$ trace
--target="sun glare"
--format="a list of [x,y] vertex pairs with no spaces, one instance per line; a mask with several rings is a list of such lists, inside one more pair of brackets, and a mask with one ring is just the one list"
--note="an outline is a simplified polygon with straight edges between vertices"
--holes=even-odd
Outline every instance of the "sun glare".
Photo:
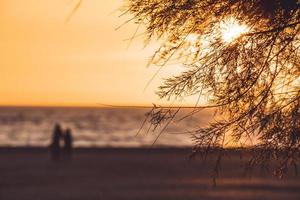
[[245,25],[239,23],[235,18],[231,17],[232,18],[229,18],[220,23],[220,29],[222,38],[224,42],[229,43],[230,43],[239,37],[243,34],[248,32],[250,28]]
[[188,44],[189,48],[188,51],[192,53],[196,53],[198,49],[197,45],[199,41],[199,35],[197,34],[189,34],[186,38],[186,40]]

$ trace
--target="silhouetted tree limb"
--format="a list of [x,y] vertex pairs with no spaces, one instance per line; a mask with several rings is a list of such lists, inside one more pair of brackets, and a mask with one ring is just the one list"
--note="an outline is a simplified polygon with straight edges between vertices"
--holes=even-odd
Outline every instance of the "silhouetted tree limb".
[[[145,39],[155,38],[164,41],[153,56],[152,63],[158,65],[163,66],[173,59],[186,66],[186,71],[179,75],[168,78],[159,88],[157,93],[160,98],[184,98],[191,95],[206,95],[209,99],[207,106],[195,106],[195,110],[207,107],[216,107],[218,116],[223,116],[224,119],[211,123],[209,127],[194,130],[195,152],[209,152],[209,149],[218,148],[223,149],[226,145],[223,138],[228,137],[233,142],[239,144],[247,140],[257,140],[254,145],[260,152],[249,162],[249,166],[268,163],[274,159],[277,164],[272,170],[277,176],[282,177],[289,167],[295,168],[300,154],[300,98],[300,60],[299,55],[300,41],[300,2],[296,0],[127,0],[127,13],[131,13],[135,22],[146,27]],[[248,31],[227,43],[222,37],[221,24],[232,18],[248,27]],[[168,112],[156,107],[149,114],[150,121],[155,127],[164,120],[155,113],[155,109],[159,109],[159,113]]]

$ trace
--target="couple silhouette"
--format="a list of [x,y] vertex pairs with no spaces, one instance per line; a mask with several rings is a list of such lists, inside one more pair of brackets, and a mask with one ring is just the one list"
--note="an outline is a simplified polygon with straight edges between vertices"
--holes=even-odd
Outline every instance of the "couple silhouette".
[[59,161],[60,160],[62,156],[67,159],[71,159],[72,154],[73,142],[72,132],[70,128],[66,129],[66,131],[63,131],[60,124],[55,124],[55,125],[52,136],[52,141],[50,147],[51,152],[51,156],[52,160],[57,161]]

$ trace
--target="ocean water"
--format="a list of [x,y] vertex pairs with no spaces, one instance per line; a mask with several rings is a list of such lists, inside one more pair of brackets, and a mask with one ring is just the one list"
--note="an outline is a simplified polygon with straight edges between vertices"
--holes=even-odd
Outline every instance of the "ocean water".
[[[151,146],[160,132],[159,128],[156,132],[148,131],[148,124],[145,125],[143,130],[137,135],[138,132],[145,118],[145,113],[151,109],[135,109],[123,108],[119,109],[111,108],[47,108],[15,107],[0,107],[0,146],[8,146],[15,147],[19,146],[42,147],[48,146],[50,142],[53,129],[55,123],[60,123],[64,129],[71,128],[73,134],[75,147],[144,147]],[[182,121],[176,121],[170,124],[166,130],[161,134],[154,146],[180,147],[193,145],[189,131],[191,131],[198,127],[204,126],[210,117],[210,113],[199,113],[193,117]],[[190,111],[184,110],[178,115],[183,115]]]

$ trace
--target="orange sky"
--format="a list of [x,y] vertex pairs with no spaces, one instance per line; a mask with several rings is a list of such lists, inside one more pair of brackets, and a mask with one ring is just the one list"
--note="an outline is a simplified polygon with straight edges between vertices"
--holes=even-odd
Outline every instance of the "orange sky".
[[[145,48],[142,39],[134,41],[129,48],[126,39],[133,35],[136,26],[130,23],[116,32],[115,28],[131,16],[119,18],[120,12],[116,10],[123,4],[123,0],[84,0],[81,6],[69,23],[65,23],[66,18],[74,6],[75,0],[0,0],[0,71],[1,75],[0,84],[0,105],[43,105],[96,106],[101,103],[105,104],[126,105],[136,105],[156,103],[160,103],[153,92],[161,82],[160,76],[156,78],[145,92],[143,91],[148,81],[156,71],[157,67],[146,68],[147,63],[157,44],[153,44]],[[161,73],[164,77],[178,71],[179,67],[169,66]]]

